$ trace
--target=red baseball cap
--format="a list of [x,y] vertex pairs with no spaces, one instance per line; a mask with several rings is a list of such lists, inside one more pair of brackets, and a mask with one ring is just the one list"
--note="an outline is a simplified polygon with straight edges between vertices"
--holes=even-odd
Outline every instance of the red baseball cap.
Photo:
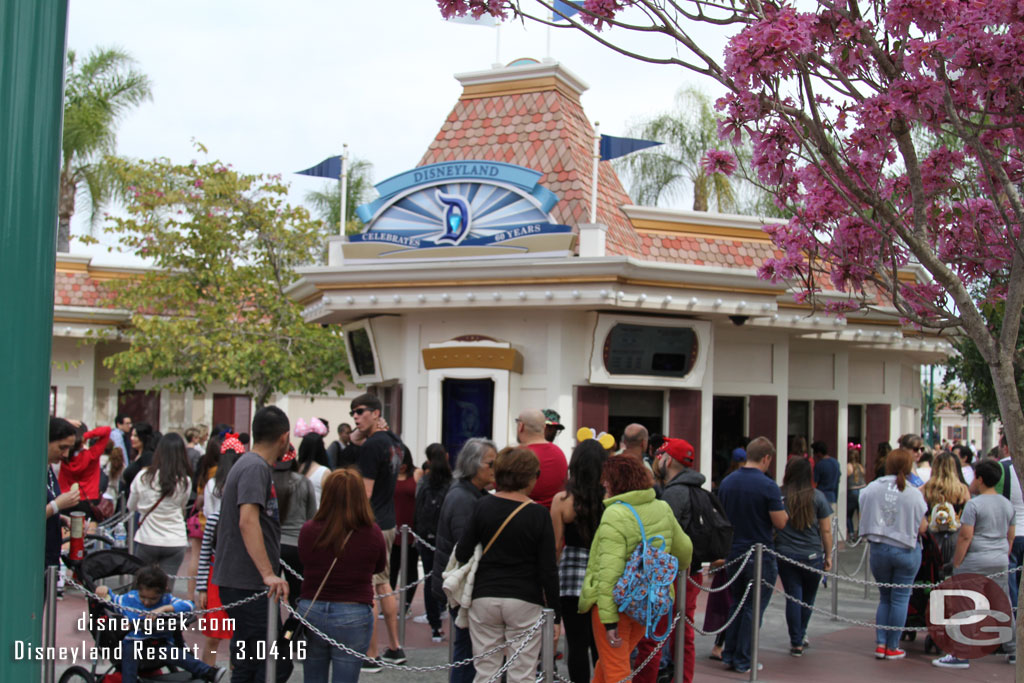
[[666,438],[658,453],[663,453],[668,455],[684,466],[689,467],[694,464],[695,452],[693,447],[690,443],[683,439],[673,438]]

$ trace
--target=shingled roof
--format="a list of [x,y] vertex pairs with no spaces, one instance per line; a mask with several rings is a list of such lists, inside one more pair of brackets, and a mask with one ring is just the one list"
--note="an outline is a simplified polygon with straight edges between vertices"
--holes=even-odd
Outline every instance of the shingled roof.
[[[479,159],[517,164],[544,173],[541,183],[561,199],[551,212],[556,221],[573,226],[589,222],[593,166],[594,131],[583,110],[579,97],[588,86],[563,66],[557,63],[531,64],[457,75],[464,88],[463,93],[419,164]],[[597,222],[608,225],[607,253],[638,257],[642,255],[640,239],[620,207],[632,203],[610,163],[601,161],[599,168]]]

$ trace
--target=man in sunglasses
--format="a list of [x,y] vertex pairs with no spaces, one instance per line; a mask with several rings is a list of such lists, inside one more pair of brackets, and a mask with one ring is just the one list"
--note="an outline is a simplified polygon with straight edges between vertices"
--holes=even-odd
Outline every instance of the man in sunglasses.
[[[356,462],[363,479],[367,494],[378,525],[383,533],[387,550],[390,554],[396,534],[396,519],[394,503],[394,494],[399,469],[404,454],[403,445],[399,438],[389,431],[381,416],[382,404],[376,396],[364,393],[352,401],[350,415],[356,424],[351,436],[352,442],[358,445],[358,457]],[[392,595],[377,600],[383,613],[389,646],[381,656],[382,660],[395,664],[406,663],[406,656],[400,646],[398,638],[398,607],[396,598]],[[374,576],[373,581],[376,594],[381,595],[392,593],[389,574],[390,558],[388,558],[383,572]],[[376,632],[371,639],[368,656],[377,659]],[[381,667],[365,662],[361,671],[371,673],[379,671]]]

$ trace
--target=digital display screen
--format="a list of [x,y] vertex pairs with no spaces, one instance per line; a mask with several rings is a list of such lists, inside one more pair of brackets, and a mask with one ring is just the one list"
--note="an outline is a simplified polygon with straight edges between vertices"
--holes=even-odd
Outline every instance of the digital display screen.
[[649,375],[681,378],[686,376],[693,366],[697,351],[697,337],[693,329],[686,327],[667,327],[620,323],[610,330],[604,345],[604,366],[610,375]]
[[348,342],[351,356],[355,365],[354,374],[358,376],[372,376],[377,374],[375,365],[374,356],[369,336],[367,330],[362,328],[348,331]]

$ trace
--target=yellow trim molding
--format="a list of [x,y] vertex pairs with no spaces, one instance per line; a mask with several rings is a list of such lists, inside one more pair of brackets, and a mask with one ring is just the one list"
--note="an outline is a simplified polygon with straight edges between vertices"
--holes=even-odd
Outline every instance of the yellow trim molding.
[[422,350],[424,365],[427,370],[454,368],[482,368],[504,370],[522,374],[523,368],[523,357],[517,350],[509,348],[459,346],[455,347],[428,348]]

